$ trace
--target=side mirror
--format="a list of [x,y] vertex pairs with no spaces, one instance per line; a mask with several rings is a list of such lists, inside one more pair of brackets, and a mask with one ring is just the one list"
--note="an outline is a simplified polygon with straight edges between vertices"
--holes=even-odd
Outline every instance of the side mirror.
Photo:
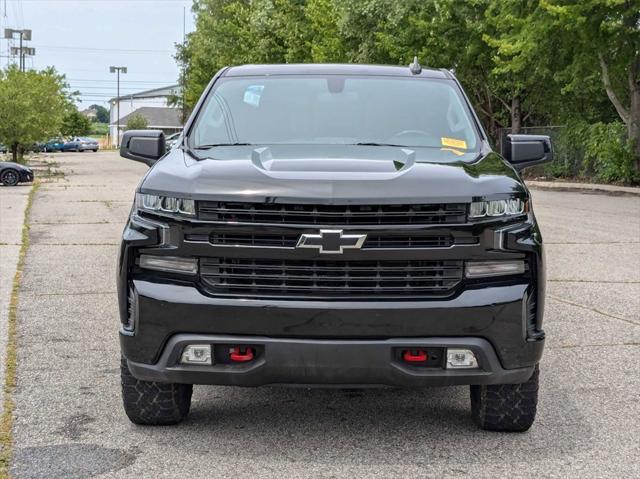
[[503,145],[503,155],[518,171],[528,167],[552,161],[554,156],[552,144],[549,136],[541,135],[532,135],[508,134]]
[[132,130],[124,132],[120,149],[120,155],[125,158],[144,163],[151,166],[166,153],[166,147],[164,133],[159,130]]

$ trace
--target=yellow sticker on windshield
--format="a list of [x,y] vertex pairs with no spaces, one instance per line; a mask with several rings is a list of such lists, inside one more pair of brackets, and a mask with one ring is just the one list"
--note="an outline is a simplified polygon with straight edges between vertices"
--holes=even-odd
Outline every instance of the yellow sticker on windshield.
[[466,141],[452,138],[445,137],[441,137],[441,143],[443,146],[447,146],[449,147],[466,149],[467,147]]
[[464,153],[458,150],[450,148],[441,148],[441,151],[448,151],[453,153],[458,156],[463,156],[464,154]]

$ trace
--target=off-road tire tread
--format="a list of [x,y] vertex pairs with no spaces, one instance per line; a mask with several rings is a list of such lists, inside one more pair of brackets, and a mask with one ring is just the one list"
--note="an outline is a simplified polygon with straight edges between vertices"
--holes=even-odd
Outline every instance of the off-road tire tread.
[[121,375],[122,393],[125,412],[133,423],[141,425],[171,425],[179,423],[189,414],[193,386],[189,384],[158,383],[139,380],[132,375],[128,367],[126,359],[121,358]]
[[471,406],[473,419],[479,427],[486,430],[508,432],[523,432],[528,430],[532,425],[535,419],[537,407],[539,375],[539,368],[537,364],[529,381],[519,384],[483,385],[475,385],[470,387],[471,397]]

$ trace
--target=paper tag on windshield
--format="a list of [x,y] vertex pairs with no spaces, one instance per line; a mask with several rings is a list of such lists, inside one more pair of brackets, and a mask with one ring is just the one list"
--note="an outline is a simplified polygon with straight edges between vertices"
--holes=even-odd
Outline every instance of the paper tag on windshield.
[[466,141],[462,140],[444,137],[441,137],[441,142],[442,146],[445,146],[449,147],[466,149],[467,147]]
[[264,85],[251,85],[246,88],[244,94],[243,101],[248,104],[255,107],[259,107],[261,96],[264,89]]

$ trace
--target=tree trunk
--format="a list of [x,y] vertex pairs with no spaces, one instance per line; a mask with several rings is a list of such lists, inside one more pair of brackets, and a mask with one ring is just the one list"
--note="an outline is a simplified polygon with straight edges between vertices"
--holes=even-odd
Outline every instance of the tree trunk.
[[522,124],[521,111],[520,99],[517,95],[512,98],[510,113],[511,113],[511,134],[519,134],[521,130],[521,122]]
[[640,85],[634,78],[630,76],[630,105],[627,124],[628,130],[628,138],[632,143],[635,156],[635,170],[640,172]]
[[18,158],[18,146],[20,146],[16,143],[15,143],[11,145],[12,158],[13,162],[17,162]]

